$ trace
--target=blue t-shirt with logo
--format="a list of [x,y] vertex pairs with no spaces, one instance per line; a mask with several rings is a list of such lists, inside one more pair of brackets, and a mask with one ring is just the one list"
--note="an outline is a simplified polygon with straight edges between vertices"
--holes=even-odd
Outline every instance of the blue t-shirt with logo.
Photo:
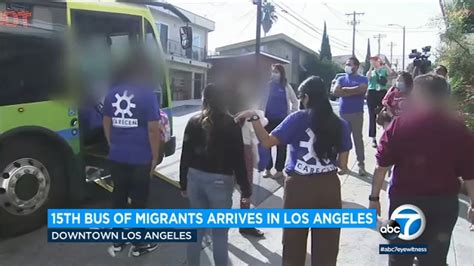
[[159,104],[156,96],[150,88],[143,87],[132,85],[120,85],[111,89],[105,99],[104,104],[104,114],[112,118],[112,125],[110,139],[109,159],[117,162],[131,164],[146,164],[151,162],[152,158],[152,154],[148,134],[148,121],[159,121],[160,117]]
[[[339,110],[340,114],[347,114],[363,112],[364,100],[364,96],[363,94],[357,95],[342,97],[340,97],[339,104],[340,109]],[[367,77],[356,74],[357,75],[351,75],[347,74],[337,79],[336,84],[342,87],[353,87],[357,86],[361,84],[368,84],[368,80]]]
[[270,82],[270,89],[267,103],[265,111],[266,111],[265,115],[267,119],[272,120],[277,120],[284,119],[288,114],[288,104],[286,95],[286,91],[285,87],[278,82]]
[[[286,164],[286,173],[295,173],[301,175],[309,175],[332,172],[337,170],[337,163],[325,158],[322,164],[320,159],[318,158],[314,150],[313,145],[317,137],[311,129],[310,126],[311,122],[310,113],[308,110],[301,110],[291,114],[279,125],[270,133],[277,138],[283,145],[290,144],[289,157]],[[344,120],[340,118],[342,125],[342,144],[340,152],[348,151],[352,148],[352,144],[350,136],[350,131],[348,123]]]

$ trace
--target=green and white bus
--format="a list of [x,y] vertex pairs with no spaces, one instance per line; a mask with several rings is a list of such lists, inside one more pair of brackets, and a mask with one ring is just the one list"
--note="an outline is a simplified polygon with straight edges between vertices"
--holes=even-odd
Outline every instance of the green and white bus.
[[[134,42],[153,46],[157,55],[154,59],[161,66],[160,83],[156,85],[157,99],[172,122],[170,82],[162,54],[161,45],[157,38],[159,34],[152,15],[147,5],[107,2],[74,1],[61,3],[57,2],[7,1],[0,3],[0,236],[11,236],[30,231],[45,223],[47,208],[63,207],[69,199],[78,200],[84,197],[87,182],[94,182],[106,187],[112,186],[102,165],[108,150],[103,138],[88,138],[81,117],[81,110],[78,106],[75,92],[81,93],[80,86],[74,82],[80,75],[70,65],[80,65],[83,55],[75,50],[81,48],[71,37],[63,38],[70,32],[79,32],[82,38],[101,36],[112,52],[118,53]],[[183,19],[185,26],[181,28],[182,46],[188,48],[192,39],[192,30],[186,23],[190,21],[170,4],[156,4],[168,9]],[[176,141],[172,138],[165,145],[165,155],[173,155]],[[95,79],[100,80],[102,73],[94,68]],[[95,63],[89,65],[98,67]]]

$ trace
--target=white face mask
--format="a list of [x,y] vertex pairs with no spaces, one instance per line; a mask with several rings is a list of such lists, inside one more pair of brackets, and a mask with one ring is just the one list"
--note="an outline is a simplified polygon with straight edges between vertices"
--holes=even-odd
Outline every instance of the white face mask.
[[350,66],[345,66],[345,68],[344,69],[347,74],[352,74],[352,67]]
[[401,91],[406,91],[406,87],[404,82],[396,82],[395,86]]
[[275,82],[276,82],[280,81],[280,77],[281,77],[280,73],[278,73],[272,72],[271,75],[271,80]]

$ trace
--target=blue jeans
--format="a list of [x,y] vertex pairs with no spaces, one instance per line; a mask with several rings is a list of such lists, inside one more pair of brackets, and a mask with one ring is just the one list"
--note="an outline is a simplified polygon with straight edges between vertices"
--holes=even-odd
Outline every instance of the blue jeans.
[[[187,193],[191,208],[202,209],[230,209],[232,206],[232,195],[234,187],[234,180],[232,176],[204,172],[196,169],[190,168],[188,172]],[[228,228],[214,228],[212,231],[213,253],[214,261],[216,266],[228,266]],[[201,242],[206,229],[197,229],[197,242],[189,244],[187,248],[187,255],[188,265],[193,266],[200,266]]]

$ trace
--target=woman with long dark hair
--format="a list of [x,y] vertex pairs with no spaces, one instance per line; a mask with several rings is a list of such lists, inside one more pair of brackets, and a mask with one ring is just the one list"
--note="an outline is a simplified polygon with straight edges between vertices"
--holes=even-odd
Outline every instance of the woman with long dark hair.
[[[234,188],[234,175],[241,189],[242,200],[248,202],[251,194],[250,183],[246,171],[246,165],[244,159],[244,148],[241,128],[233,120],[228,111],[223,88],[210,84],[203,90],[203,103],[202,112],[191,118],[186,127],[183,142],[180,166],[180,184],[183,197],[188,197],[191,208],[210,209],[228,209],[232,207],[232,195]],[[215,265],[228,265],[228,228],[223,228],[212,229],[213,253]],[[203,229],[198,229],[197,242],[189,244],[187,251],[188,265],[200,265],[201,243],[204,231]]]
[[[265,127],[267,131],[271,131],[278,125],[291,113],[298,110],[298,102],[294,91],[290,84],[288,83],[283,65],[279,64],[274,64],[272,67],[271,80],[269,83],[269,89],[263,101],[262,107],[265,112],[265,117],[267,117],[269,121],[267,126]],[[276,159],[274,162],[270,153],[270,155],[266,170],[264,177],[268,177],[272,176],[271,171],[274,166],[276,170],[275,178],[282,177],[283,175],[283,170],[286,158],[286,145],[277,145],[277,154]]]
[[[258,121],[260,118],[255,111],[246,111],[239,114],[235,120],[246,119],[251,122],[260,141],[266,147],[289,144],[291,148],[285,171],[289,175],[285,182],[284,208],[293,209],[336,209],[342,207],[341,198],[340,183],[337,173],[338,166],[343,170],[347,169],[347,162],[348,152],[352,147],[349,126],[333,112],[323,81],[320,77],[311,76],[300,85],[298,94],[301,105],[304,109],[290,115],[269,134]],[[339,242],[340,229],[312,228],[311,233],[312,241],[312,265],[336,265]],[[306,248],[308,228],[286,228],[283,234],[283,265],[305,265]]]

